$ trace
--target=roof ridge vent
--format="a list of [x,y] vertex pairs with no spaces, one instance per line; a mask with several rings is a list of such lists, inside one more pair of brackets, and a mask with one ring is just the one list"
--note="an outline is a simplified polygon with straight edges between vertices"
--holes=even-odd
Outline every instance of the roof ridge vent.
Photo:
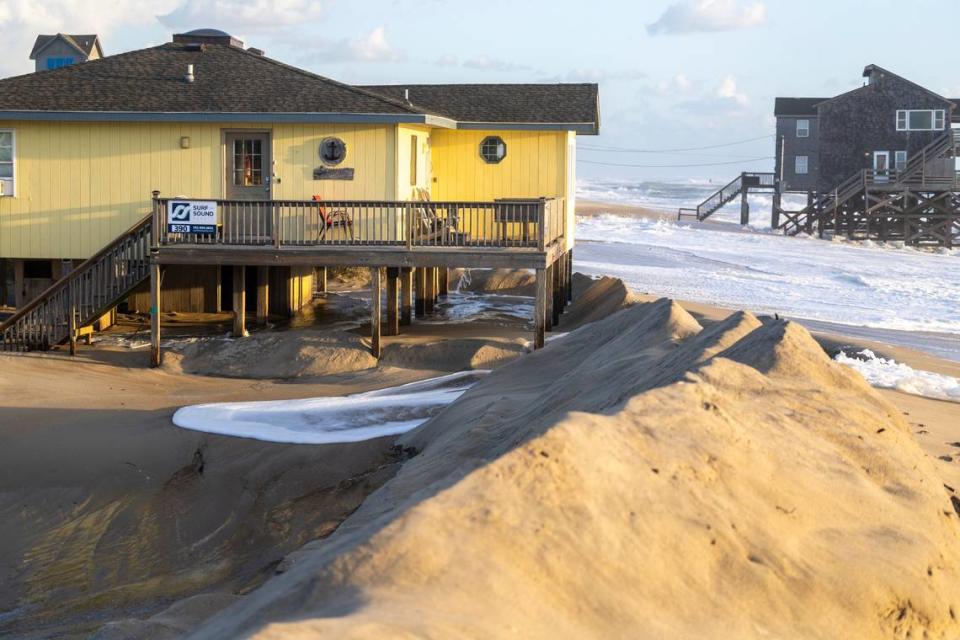
[[188,32],[173,35],[172,42],[186,45],[199,44],[224,45],[243,49],[244,45],[242,41],[223,31],[215,29],[196,29]]

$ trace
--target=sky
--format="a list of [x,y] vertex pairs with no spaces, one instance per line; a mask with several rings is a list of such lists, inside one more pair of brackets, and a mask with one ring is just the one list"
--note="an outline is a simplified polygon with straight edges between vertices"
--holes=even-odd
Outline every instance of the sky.
[[775,95],[828,97],[862,85],[862,67],[873,62],[951,98],[960,95],[960,79],[949,61],[949,41],[928,36],[932,25],[960,23],[960,2],[936,0],[915,0],[911,3],[871,0],[867,12],[862,1],[840,0],[490,0],[159,0],[0,0],[0,78],[33,70],[29,52],[37,33],[99,33],[106,55],[163,43],[174,33],[202,27],[220,28],[267,52],[268,56],[347,83],[523,82],[598,82],[601,96],[601,135],[580,138],[578,175],[588,178],[722,180],[745,170],[769,170],[774,162],[773,103]]

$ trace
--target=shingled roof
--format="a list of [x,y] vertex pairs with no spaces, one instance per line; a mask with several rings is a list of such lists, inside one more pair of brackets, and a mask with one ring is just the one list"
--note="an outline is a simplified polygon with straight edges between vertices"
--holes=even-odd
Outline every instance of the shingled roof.
[[816,105],[826,100],[826,98],[807,98],[777,97],[775,100],[775,116],[817,116],[817,112]]
[[363,88],[401,100],[408,96],[411,102],[464,124],[493,124],[528,123],[582,125],[592,126],[595,134],[599,124],[599,103],[598,86],[594,84],[443,84],[430,85],[419,84],[415,85],[368,85]]
[[[596,85],[433,85],[362,87],[347,85],[277,61],[236,45],[188,42],[192,35],[184,34],[171,43],[106,57],[79,65],[0,80],[0,119],[269,121],[404,122],[450,127],[477,128],[483,124],[536,128],[560,128],[595,134],[599,124]],[[193,82],[186,80],[188,65],[193,65]],[[404,90],[411,89],[408,101]]]
[[[417,110],[403,103],[286,65],[234,46],[170,43],[107,57],[80,65],[0,80],[0,111],[200,113],[305,113],[416,114]],[[185,81],[188,65],[194,65],[194,82]]]
[[52,42],[58,39],[62,39],[68,44],[88,58],[96,47],[100,55],[102,55],[97,34],[86,34],[82,35],[72,34],[55,34],[53,35],[39,35],[36,40],[30,55],[30,59],[36,59],[38,53],[48,46]]

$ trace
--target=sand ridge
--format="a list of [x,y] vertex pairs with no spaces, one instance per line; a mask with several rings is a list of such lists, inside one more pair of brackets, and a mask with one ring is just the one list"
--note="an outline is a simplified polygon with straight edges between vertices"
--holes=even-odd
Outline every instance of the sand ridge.
[[496,371],[442,413],[400,441],[423,450],[372,496],[327,540],[307,545],[284,562],[284,573],[201,626],[191,638],[340,636],[346,638],[547,637],[835,637],[839,629],[848,638],[955,637],[960,631],[960,527],[947,490],[898,411],[853,372],[831,361],[802,326],[776,321],[764,324],[748,313],[735,314],[705,330],[676,303],[664,300],[630,306]]

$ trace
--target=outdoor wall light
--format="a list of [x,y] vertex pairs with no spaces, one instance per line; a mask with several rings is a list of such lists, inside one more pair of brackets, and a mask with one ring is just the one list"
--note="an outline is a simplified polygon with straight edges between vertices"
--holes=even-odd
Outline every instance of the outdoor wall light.
[[188,136],[182,136],[180,139],[180,145],[181,149],[189,149],[191,145],[191,138]]

